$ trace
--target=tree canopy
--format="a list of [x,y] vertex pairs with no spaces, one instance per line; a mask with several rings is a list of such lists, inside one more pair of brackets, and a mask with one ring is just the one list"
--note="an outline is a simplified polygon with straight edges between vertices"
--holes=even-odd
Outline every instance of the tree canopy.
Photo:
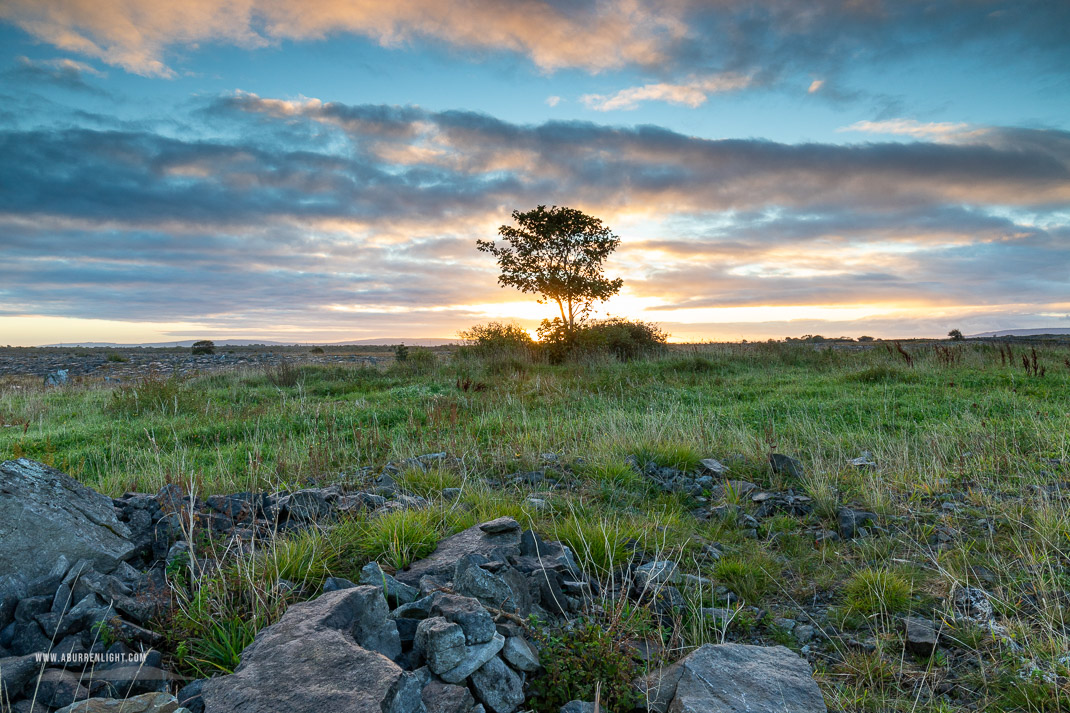
[[559,309],[561,322],[570,333],[587,317],[593,302],[603,301],[618,293],[623,283],[621,278],[607,279],[603,271],[603,263],[619,244],[620,239],[599,219],[572,208],[540,205],[527,212],[513,211],[512,216],[517,225],[502,225],[498,232],[504,243],[485,240],[477,241],[478,250],[494,254],[502,271],[497,281],[503,286],[512,286],[524,292],[537,294],[539,303],[555,302]]

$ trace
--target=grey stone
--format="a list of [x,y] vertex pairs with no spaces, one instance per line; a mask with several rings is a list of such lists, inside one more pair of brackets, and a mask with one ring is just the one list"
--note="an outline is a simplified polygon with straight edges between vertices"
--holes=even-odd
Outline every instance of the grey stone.
[[324,518],[331,512],[327,497],[322,490],[312,489],[296,491],[295,493],[279,498],[278,505],[281,511],[287,513],[290,518],[302,521],[316,521]]
[[429,669],[437,675],[455,668],[463,662],[466,655],[465,635],[460,626],[441,617],[433,617],[421,621],[417,628],[414,643],[414,649],[423,653]]
[[448,621],[458,624],[465,633],[467,645],[482,644],[490,641],[496,632],[495,624],[491,616],[478,601],[472,598],[454,594],[440,593],[434,596],[430,610],[430,615],[443,617]]
[[499,653],[504,646],[505,638],[501,635],[495,632],[491,640],[485,643],[467,646],[465,650],[465,659],[455,668],[439,675],[445,682],[457,684],[463,681]]
[[877,518],[876,514],[844,507],[838,510],[837,516],[838,534],[845,539],[850,539],[859,534],[859,530],[867,523]]
[[20,600],[28,595],[25,582],[21,575],[13,574],[0,575],[0,629],[6,627],[14,618],[14,613]]
[[469,713],[475,704],[475,700],[467,687],[431,680],[423,688],[422,697],[427,713]]
[[65,369],[61,369],[47,374],[44,378],[44,385],[53,387],[64,386],[69,383],[69,371]]
[[644,564],[636,568],[634,575],[634,582],[637,589],[641,591],[651,588],[656,588],[664,584],[675,583],[679,579],[675,562],[668,560],[659,560]]
[[484,605],[508,611],[513,611],[519,608],[518,598],[503,577],[485,570],[474,561],[479,555],[468,555],[457,561],[453,579],[455,591],[459,594],[477,599]]
[[127,526],[118,520],[111,499],[86,487],[59,471],[34,461],[21,459],[0,463],[0,572],[19,572],[29,580],[48,574],[61,554],[69,561],[89,559],[98,571],[112,571],[119,562],[132,556],[137,551]]
[[802,463],[793,457],[777,453],[770,453],[769,460],[772,468],[775,473],[789,476],[795,478],[803,478],[805,473]]
[[208,679],[198,679],[188,683],[179,690],[176,696],[180,705],[190,711],[190,713],[203,713],[204,709],[204,704],[202,694],[204,686]]
[[713,458],[701,459],[700,463],[703,473],[706,474],[718,477],[724,477],[729,471],[728,466]]
[[42,668],[41,664],[37,663],[32,655],[0,658],[0,701],[8,701],[17,699],[21,691]]
[[574,700],[567,703],[559,709],[559,713],[595,713],[595,707],[593,702],[589,702],[577,700]]
[[539,654],[527,640],[520,636],[511,636],[506,639],[502,654],[505,660],[515,669],[525,672],[536,672],[540,666]]
[[60,708],[90,697],[88,689],[81,685],[79,675],[71,671],[59,669],[46,669],[38,678],[36,682],[36,701],[55,708]]
[[430,595],[421,598],[409,603],[401,605],[391,612],[390,617],[393,619],[423,619],[429,616],[434,599],[434,595]]
[[347,579],[336,577],[329,577],[324,582],[322,590],[324,593],[339,590],[353,588],[357,586],[356,584]]
[[155,693],[145,693],[134,696],[124,696],[120,698],[93,698],[70,705],[59,710],[54,713],[179,713],[182,709],[179,705],[177,698],[169,693],[159,692]]
[[521,528],[518,522],[514,518],[508,517],[501,517],[494,520],[480,524],[479,528],[482,532],[494,535],[513,532],[520,533]]
[[492,713],[511,713],[524,701],[523,680],[496,655],[471,675],[471,685],[478,700]]
[[933,621],[917,617],[908,617],[904,619],[905,641],[905,648],[910,652],[920,656],[929,656],[935,651],[938,641],[938,632]]
[[292,713],[324,713],[328,711],[352,711],[356,713],[424,713],[420,680],[412,674],[405,672],[386,656],[368,648],[377,647],[400,652],[396,628],[388,618],[385,599],[378,588],[361,586],[323,594],[313,601],[292,605],[279,622],[260,631],[243,653],[241,663],[234,674],[214,678],[205,683],[202,694],[206,713],[276,713],[283,710]]
[[808,642],[813,638],[815,631],[814,626],[807,624],[801,624],[794,629],[794,637],[800,644],[804,644]]
[[377,562],[370,562],[361,569],[360,584],[383,587],[386,598],[394,607],[415,601],[419,595],[419,590],[415,587],[403,583],[383,571]]
[[469,554],[481,554],[493,560],[507,561],[509,556],[519,556],[520,534],[519,529],[498,533],[486,533],[477,525],[441,541],[434,552],[428,557],[413,564],[410,569],[395,574],[396,578],[401,582],[415,586],[419,584],[422,577],[426,575],[452,577],[458,559]]
[[735,644],[711,645],[706,644],[671,666],[653,673],[639,682],[640,691],[645,695],[650,710],[656,713],[687,713],[775,711],[779,713],[828,713],[823,697],[813,678],[807,662],[783,646],[763,647]]

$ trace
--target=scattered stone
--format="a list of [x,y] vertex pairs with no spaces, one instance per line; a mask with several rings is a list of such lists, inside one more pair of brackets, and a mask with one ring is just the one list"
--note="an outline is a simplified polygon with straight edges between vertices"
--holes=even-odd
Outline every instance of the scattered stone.
[[0,658],[0,701],[7,701],[17,699],[21,691],[42,668],[41,664],[37,663],[32,655]]
[[129,538],[130,530],[117,519],[111,499],[86,487],[54,468],[25,459],[0,463],[0,572],[18,572],[28,580],[47,575],[61,554],[69,561],[88,559],[100,572],[110,572],[123,560],[133,555],[136,548]]
[[65,369],[61,369],[46,375],[44,379],[44,384],[51,387],[64,386],[69,383],[69,371]]
[[540,666],[539,654],[532,645],[522,636],[508,636],[502,651],[502,656],[512,667],[520,671],[531,673],[537,671]]
[[637,590],[641,591],[651,588],[655,588],[665,584],[674,583],[679,580],[676,563],[669,560],[660,560],[647,563],[636,568],[634,575],[634,583]]
[[850,539],[855,537],[863,526],[877,518],[875,513],[857,510],[845,507],[841,507],[838,511],[837,516],[838,534],[845,539]]
[[459,684],[470,676],[477,670],[497,655],[504,648],[505,638],[495,631],[490,641],[480,644],[467,646],[465,650],[465,659],[456,667],[439,675],[445,682]]
[[559,709],[559,713],[595,713],[595,707],[593,702],[574,700],[567,703]]
[[56,708],[60,708],[90,697],[89,691],[81,684],[79,675],[72,671],[50,668],[40,674],[35,681],[36,691],[36,699],[39,703]]
[[647,696],[649,710],[659,713],[687,713],[775,711],[779,713],[828,713],[823,697],[805,660],[784,647],[762,647],[737,644],[712,645],[707,643],[675,664],[654,673],[639,682],[639,688]]
[[382,587],[389,602],[395,607],[415,601],[419,596],[419,589],[403,583],[383,571],[377,562],[369,562],[361,571],[360,584]]
[[441,617],[431,617],[420,622],[416,631],[414,648],[423,654],[431,671],[437,675],[455,668],[463,662],[466,656],[465,635],[460,626]]
[[480,530],[491,535],[514,532],[519,533],[521,528],[518,522],[514,519],[510,517],[501,517],[494,520],[478,525]]
[[770,453],[769,460],[774,473],[788,476],[794,478],[803,478],[805,474],[803,466],[801,462],[793,457],[777,453]]
[[519,529],[511,529],[498,533],[486,533],[477,525],[441,541],[430,556],[413,564],[409,569],[396,573],[395,578],[404,583],[416,586],[424,576],[437,576],[452,577],[457,562],[462,556],[479,553],[490,560],[507,561],[509,556],[516,556],[520,554],[519,548],[521,536]]
[[424,686],[421,696],[426,709],[427,713],[470,713],[476,703],[470,691],[466,687],[457,685],[444,683],[440,681],[431,680]]
[[930,656],[935,651],[938,641],[938,633],[933,621],[917,617],[906,617],[904,621],[905,637],[905,648],[910,652],[920,656]]
[[492,713],[511,713],[524,701],[523,680],[496,655],[471,675],[471,685],[478,700]]
[[430,616],[440,616],[451,622],[458,624],[465,633],[467,645],[482,644],[491,641],[496,634],[496,630],[493,618],[476,599],[455,594],[439,593],[433,597],[429,612]]
[[185,710],[180,706],[176,697],[168,693],[145,693],[140,695],[121,698],[93,698],[78,702],[57,711],[55,713],[181,713]]
[[700,460],[700,464],[703,474],[711,475],[717,477],[724,477],[729,471],[728,466],[713,458],[708,458]]

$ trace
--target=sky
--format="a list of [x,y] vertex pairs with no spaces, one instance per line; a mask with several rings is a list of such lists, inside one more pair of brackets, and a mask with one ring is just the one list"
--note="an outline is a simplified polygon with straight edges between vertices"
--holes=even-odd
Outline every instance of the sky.
[[477,322],[514,320],[531,329],[554,310],[498,283],[494,257],[476,250],[476,239],[493,239],[515,210],[565,204],[601,218],[622,240],[605,271],[625,288],[597,312],[658,322],[677,341],[763,339],[805,335],[903,337],[1070,325],[1070,3],[1060,0],[813,0],[625,0],[397,0],[393,2],[276,0],[0,0],[0,344],[25,345],[78,341],[153,342],[207,337],[321,343],[374,338],[452,337]]

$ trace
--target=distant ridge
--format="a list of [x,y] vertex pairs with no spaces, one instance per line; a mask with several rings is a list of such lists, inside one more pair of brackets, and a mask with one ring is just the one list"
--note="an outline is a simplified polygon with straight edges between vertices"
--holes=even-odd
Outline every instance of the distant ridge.
[[[293,346],[369,346],[405,344],[409,346],[438,346],[458,343],[458,339],[428,338],[399,338],[375,338],[326,343],[322,342],[297,342],[291,343],[261,340],[224,339],[212,340],[216,346],[261,346],[270,347]],[[78,342],[67,342],[39,345],[43,347],[60,348],[66,347],[77,348],[162,348],[191,347],[196,340],[148,343]]]
[[1050,334],[1053,335],[1065,335],[1070,334],[1070,328],[1046,327],[1048,328],[1013,329],[1001,330],[969,335],[968,338],[979,338],[1005,336],[1033,336]]

